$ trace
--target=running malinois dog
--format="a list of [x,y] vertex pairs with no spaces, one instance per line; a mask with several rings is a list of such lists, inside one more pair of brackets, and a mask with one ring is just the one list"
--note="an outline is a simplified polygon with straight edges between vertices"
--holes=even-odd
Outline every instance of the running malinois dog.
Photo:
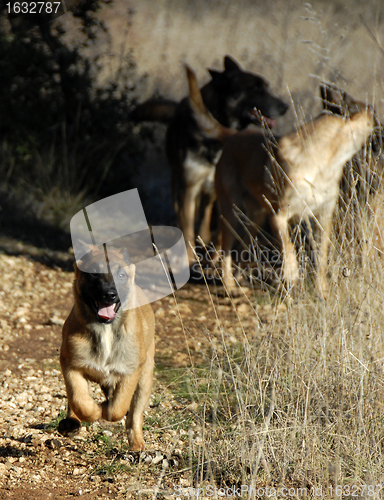
[[289,229],[291,223],[298,224],[305,220],[311,228],[310,219],[318,226],[319,242],[317,273],[317,285],[322,294],[326,295],[327,256],[333,215],[339,196],[340,183],[344,166],[363,145],[375,127],[375,117],[373,108],[355,100],[343,91],[329,87],[327,91],[328,108],[334,105],[338,110],[338,114],[323,112],[315,119],[303,125],[296,131],[279,138],[268,138],[261,132],[246,130],[226,139],[222,155],[216,169],[215,184],[221,221],[222,249],[224,255],[223,282],[232,294],[236,288],[232,272],[231,250],[235,239],[234,233],[239,222],[233,211],[234,205],[259,227],[263,227],[267,218],[272,235],[279,244],[282,255],[282,275],[288,288],[298,282],[299,272],[295,246],[291,239]]
[[[143,300],[143,292],[135,283],[135,267],[122,250],[93,247],[75,266],[74,296],[75,304],[63,327],[60,360],[66,386],[68,401],[68,410],[67,417],[59,423],[59,432],[65,435],[79,429],[81,421],[92,422],[102,418],[109,421],[119,421],[129,412],[126,419],[126,426],[131,449],[140,450],[144,449],[143,430],[143,412],[149,398],[152,384],[154,361],[154,315],[150,305],[136,306],[139,300]],[[99,383],[107,400],[102,405],[95,402],[89,393],[88,380]]]
[[[222,151],[222,142],[206,135],[197,122],[189,104],[189,99],[185,98],[177,105],[168,101],[148,101],[134,110],[131,116],[136,121],[152,120],[169,122],[166,140],[167,157],[172,169],[172,185],[174,206],[178,221],[187,242],[188,256],[191,263],[196,259],[188,243],[194,246],[196,234],[200,235],[204,242],[209,243],[211,238],[211,220],[215,198],[214,183],[215,167]],[[262,77],[252,73],[243,71],[236,61],[228,56],[224,57],[224,72],[208,70],[212,78],[201,90],[202,98],[207,109],[220,124],[234,130],[241,130],[252,124],[258,125],[267,124],[270,129],[275,125],[276,119],[287,111],[288,107],[285,103],[270,92],[268,82]]]

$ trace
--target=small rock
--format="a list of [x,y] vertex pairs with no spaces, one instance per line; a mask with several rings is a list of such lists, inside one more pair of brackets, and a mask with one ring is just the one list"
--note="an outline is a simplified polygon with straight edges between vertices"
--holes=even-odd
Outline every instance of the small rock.
[[29,312],[27,308],[23,307],[19,307],[18,309],[17,307],[16,313],[15,313],[17,317],[21,317],[20,318],[24,316]]
[[48,325],[52,325],[63,326],[65,321],[64,319],[60,318],[59,317],[54,315],[55,316],[50,317],[46,324]]
[[7,472],[8,468],[6,464],[0,462],[0,476],[4,475]]
[[187,409],[194,412],[195,411],[197,410],[198,406],[199,405],[195,402],[192,403],[188,405],[187,405],[186,409]]
[[177,310],[182,314],[192,315],[193,314],[191,309],[187,304],[183,303],[179,303],[176,307]]
[[155,317],[158,318],[163,318],[165,316],[165,312],[164,308],[160,307],[155,313]]
[[39,397],[43,400],[47,401],[51,401],[53,399],[51,394],[45,393],[47,394],[43,394]]
[[71,435],[72,439],[76,440],[85,441],[86,439],[87,429],[84,425],[83,427],[81,427],[73,437]]
[[250,304],[242,303],[237,306],[237,312],[241,314],[248,314],[250,312],[251,308],[249,305]]
[[20,476],[22,474],[23,470],[23,468],[21,467],[12,466],[10,470],[15,474],[13,475]]
[[24,393],[20,393],[15,396],[15,400],[19,403],[22,404],[26,404],[28,401],[28,394]]
[[152,464],[156,465],[157,464],[163,461],[164,457],[164,455],[158,452],[156,452],[156,456],[152,459]]

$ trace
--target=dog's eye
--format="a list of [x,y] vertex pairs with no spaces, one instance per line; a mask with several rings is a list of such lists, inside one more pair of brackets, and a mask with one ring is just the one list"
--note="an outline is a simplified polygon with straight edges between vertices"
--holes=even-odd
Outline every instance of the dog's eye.
[[118,279],[124,279],[128,276],[124,273],[119,273],[118,277],[120,278]]

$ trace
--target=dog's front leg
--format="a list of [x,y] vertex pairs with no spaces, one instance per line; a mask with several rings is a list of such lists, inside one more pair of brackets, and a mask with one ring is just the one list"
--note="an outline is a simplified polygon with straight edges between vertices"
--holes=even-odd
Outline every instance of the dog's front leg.
[[67,392],[69,411],[68,417],[72,417],[76,416],[80,421],[91,422],[98,420],[101,416],[101,406],[93,400],[89,392],[88,382],[80,370],[70,369],[64,372],[64,376]]
[[180,212],[180,224],[186,241],[188,258],[190,264],[196,261],[196,257],[192,249],[195,248],[195,230],[196,206],[196,202],[197,192],[196,186],[188,186],[185,193],[185,197],[182,204]]
[[295,247],[291,240],[288,228],[288,217],[284,212],[280,212],[273,215],[270,220],[272,229],[276,238],[281,241],[283,258],[282,265],[282,275],[288,284],[293,285],[297,283],[299,279],[299,270]]

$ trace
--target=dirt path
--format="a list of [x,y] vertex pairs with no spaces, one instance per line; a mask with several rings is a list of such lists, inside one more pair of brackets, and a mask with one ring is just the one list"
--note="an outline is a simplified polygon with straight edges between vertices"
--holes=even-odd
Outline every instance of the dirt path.
[[[191,473],[185,461],[191,437],[196,430],[191,401],[171,390],[172,381],[192,366],[208,364],[212,347],[220,344],[221,335],[226,335],[235,342],[242,334],[242,326],[253,327],[257,335],[257,321],[248,304],[237,302],[237,315],[229,299],[211,299],[205,286],[199,285],[187,285],[177,293],[177,304],[173,297],[167,297],[153,304],[157,321],[156,373],[153,393],[147,413],[145,436],[148,450],[141,455],[130,453],[122,424],[110,424],[104,421],[83,427],[79,435],[71,439],[62,437],[56,430],[59,417],[63,417],[66,407],[66,395],[58,359],[62,324],[72,304],[72,257],[68,255],[33,255],[32,250],[21,247],[15,255],[0,254],[0,272],[2,277],[0,288],[0,498],[45,499],[65,499],[78,496],[86,499],[109,498],[151,497],[157,488],[162,497],[173,496],[173,484],[191,485]],[[185,417],[186,429],[181,429],[170,423],[175,415]],[[218,329],[216,315],[220,316],[220,324],[229,326],[225,332]],[[102,397],[96,389],[95,397]]]

